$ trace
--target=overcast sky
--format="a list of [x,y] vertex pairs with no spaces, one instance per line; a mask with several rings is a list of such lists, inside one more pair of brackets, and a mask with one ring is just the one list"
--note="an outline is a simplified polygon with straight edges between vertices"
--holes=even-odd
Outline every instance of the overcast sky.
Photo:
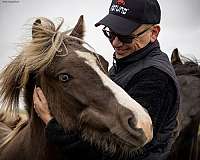
[[[95,23],[106,15],[111,2],[111,0],[70,0],[0,0],[0,68],[4,67],[9,61],[11,57],[17,54],[17,44],[23,41],[24,35],[25,37],[26,24],[30,23],[31,18],[39,16],[44,16],[53,20],[57,17],[62,17],[65,19],[64,28],[72,28],[76,23],[80,15],[85,15],[86,33],[85,40],[94,47],[97,52],[102,55],[112,64],[112,58],[113,50],[107,39],[103,35],[100,28],[93,27]],[[170,56],[172,51],[177,46],[182,54],[191,56],[193,55],[200,59],[200,45],[199,41],[200,35],[200,0],[159,0],[162,12],[161,27],[161,31],[159,38],[161,49]]]

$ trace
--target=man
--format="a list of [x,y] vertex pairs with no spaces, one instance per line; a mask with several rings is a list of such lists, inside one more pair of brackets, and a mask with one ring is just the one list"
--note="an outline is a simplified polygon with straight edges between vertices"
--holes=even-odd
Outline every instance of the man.
[[[141,151],[128,158],[132,160],[165,160],[168,156],[172,145],[176,137],[177,132],[176,131],[177,123],[176,119],[179,106],[179,93],[178,86],[175,74],[166,54],[161,51],[157,38],[160,31],[160,26],[159,26],[161,15],[160,7],[157,0],[113,0],[110,7],[108,15],[98,22],[94,26],[104,25],[103,32],[110,42],[114,49],[114,62],[109,72],[110,78],[120,86],[135,100],[147,109],[152,119],[153,125],[154,136],[152,141],[144,146]],[[41,114],[43,110],[41,106],[45,104],[48,112],[47,103],[43,103],[41,97],[43,96],[41,90],[39,89],[35,91],[36,109],[40,116],[47,115],[47,120],[42,119],[48,126],[50,125],[49,120],[53,118],[48,114]],[[108,154],[106,159],[117,159],[115,155],[113,156]],[[44,102],[45,102],[45,97],[43,97]]]
[[146,145],[143,149],[143,154],[138,155],[135,159],[160,159],[158,160],[167,159],[172,144],[175,139],[177,123],[176,118],[179,106],[179,96],[178,86],[175,74],[166,54],[161,52],[157,38],[160,31],[160,27],[159,25],[161,17],[161,11],[157,0],[113,0],[110,7],[108,15],[98,22],[95,26],[104,25],[103,31],[105,35],[110,41],[115,50],[114,55],[114,63],[112,68],[110,69],[109,74],[110,78],[124,89],[130,96],[147,109],[153,121],[154,135],[152,142]]

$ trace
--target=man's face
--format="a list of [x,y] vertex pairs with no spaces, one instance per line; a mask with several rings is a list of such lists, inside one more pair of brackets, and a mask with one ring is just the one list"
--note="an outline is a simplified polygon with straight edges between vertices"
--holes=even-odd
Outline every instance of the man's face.
[[[134,38],[135,35],[139,35],[140,36],[135,36],[137,37],[133,39],[131,43],[124,43],[123,40],[124,39],[120,40],[121,38],[117,36],[115,36],[111,39],[110,40],[111,44],[113,47],[115,51],[116,58],[118,58],[119,59],[127,56],[142,48],[143,48],[150,42],[154,42],[157,38],[158,32],[159,34],[160,29],[158,25],[144,25],[146,24],[142,25],[136,30],[131,34]],[[143,34],[140,34],[141,33]]]

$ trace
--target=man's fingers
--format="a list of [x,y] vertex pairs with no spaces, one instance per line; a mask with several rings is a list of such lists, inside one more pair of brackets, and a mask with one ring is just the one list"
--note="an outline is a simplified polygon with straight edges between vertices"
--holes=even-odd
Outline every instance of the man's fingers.
[[41,100],[40,99],[37,92],[36,87],[34,90],[33,97],[34,103],[40,103]]
[[39,87],[36,88],[37,92],[37,95],[39,99],[40,99],[42,103],[47,103],[47,101],[42,91]]

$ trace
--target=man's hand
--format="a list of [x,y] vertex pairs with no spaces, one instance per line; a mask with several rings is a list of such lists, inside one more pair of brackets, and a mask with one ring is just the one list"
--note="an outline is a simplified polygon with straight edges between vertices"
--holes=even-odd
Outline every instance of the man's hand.
[[53,118],[50,113],[48,106],[48,103],[45,96],[44,95],[42,91],[39,87],[38,87],[34,89],[33,98],[34,108],[39,117],[41,118],[43,122],[47,125],[49,121]]

